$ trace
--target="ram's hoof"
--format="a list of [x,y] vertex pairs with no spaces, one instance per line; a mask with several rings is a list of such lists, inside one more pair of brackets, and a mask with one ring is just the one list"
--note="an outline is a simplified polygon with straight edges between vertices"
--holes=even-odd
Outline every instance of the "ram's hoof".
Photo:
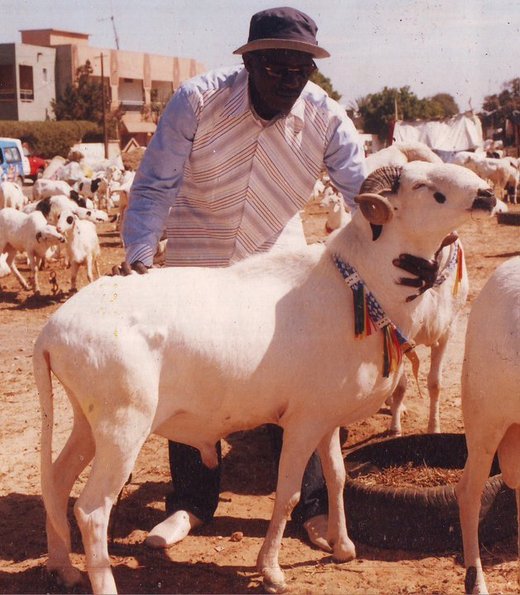
[[276,594],[283,593],[287,590],[287,586],[285,580],[283,572],[280,568],[271,568],[267,569],[264,569],[262,573],[263,577],[263,586],[266,593],[272,593]]

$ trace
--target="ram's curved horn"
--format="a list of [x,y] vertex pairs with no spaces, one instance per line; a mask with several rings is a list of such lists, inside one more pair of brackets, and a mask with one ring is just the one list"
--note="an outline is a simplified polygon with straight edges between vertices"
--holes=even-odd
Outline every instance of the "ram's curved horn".
[[383,192],[389,192],[393,193],[397,192],[402,171],[402,167],[390,166],[385,166],[375,170],[367,176],[360,189],[360,194],[369,193],[381,194]]
[[369,222],[374,225],[382,225],[390,221],[393,215],[393,209],[388,199],[382,194],[385,192],[395,193],[397,191],[402,168],[391,166],[386,166],[376,170],[370,174],[362,184],[359,195],[355,197],[355,202],[359,204],[362,213]]
[[355,202],[359,204],[363,216],[373,225],[382,225],[389,222],[393,215],[393,213],[391,205],[387,198],[378,194],[368,193],[364,193],[359,195],[355,198]]

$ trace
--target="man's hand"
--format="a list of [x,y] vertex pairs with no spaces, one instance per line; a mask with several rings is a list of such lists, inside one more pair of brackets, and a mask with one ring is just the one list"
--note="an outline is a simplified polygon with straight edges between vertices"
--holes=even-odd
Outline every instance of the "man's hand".
[[426,259],[405,253],[392,261],[394,265],[417,277],[415,278],[401,277],[397,283],[405,286],[418,288],[418,292],[407,297],[405,301],[411,301],[432,287],[436,281],[439,270],[439,263],[438,258],[443,248],[453,243],[458,239],[458,235],[455,231],[444,238],[438,250],[436,251],[434,259]]
[[112,275],[114,276],[118,275],[125,276],[130,275],[133,270],[139,274],[144,274],[148,273],[148,268],[140,261],[135,261],[130,265],[125,261],[118,265],[114,265],[112,269]]

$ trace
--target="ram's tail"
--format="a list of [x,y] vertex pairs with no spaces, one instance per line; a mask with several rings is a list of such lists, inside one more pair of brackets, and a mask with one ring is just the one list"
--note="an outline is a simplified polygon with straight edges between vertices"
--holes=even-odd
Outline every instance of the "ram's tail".
[[61,513],[57,503],[52,460],[52,445],[53,423],[54,416],[50,358],[49,353],[46,348],[44,335],[40,334],[35,344],[33,356],[33,370],[39,397],[42,420],[41,433],[41,482],[42,496],[48,518],[55,530],[66,544],[69,539],[69,530],[66,516]]

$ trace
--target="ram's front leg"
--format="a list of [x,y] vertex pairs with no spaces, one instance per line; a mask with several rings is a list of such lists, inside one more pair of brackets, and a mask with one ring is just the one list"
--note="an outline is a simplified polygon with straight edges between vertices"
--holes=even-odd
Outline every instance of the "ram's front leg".
[[28,259],[32,277],[31,278],[31,283],[34,294],[40,294],[40,289],[38,276],[39,266],[39,257],[33,252],[28,252]]
[[257,561],[257,569],[262,574],[265,591],[269,593],[283,593],[286,588],[284,574],[279,564],[279,554],[281,543],[287,520],[300,498],[301,485],[304,471],[308,461],[320,437],[311,437],[301,425],[293,431],[290,427],[284,429],[283,443],[278,472],[278,479],[274,509],[265,540],[259,553]]
[[16,265],[15,260],[16,254],[16,250],[12,249],[8,249],[7,252],[6,264],[11,270],[22,287],[26,290],[30,289],[29,285],[19,271]]
[[338,427],[332,432],[326,435],[319,444],[318,451],[320,457],[324,475],[327,486],[329,507],[328,528],[328,541],[333,550],[333,556],[337,561],[344,562],[354,559],[356,555],[355,545],[348,536],[344,503],[344,487],[346,476],[345,466],[342,455]]

